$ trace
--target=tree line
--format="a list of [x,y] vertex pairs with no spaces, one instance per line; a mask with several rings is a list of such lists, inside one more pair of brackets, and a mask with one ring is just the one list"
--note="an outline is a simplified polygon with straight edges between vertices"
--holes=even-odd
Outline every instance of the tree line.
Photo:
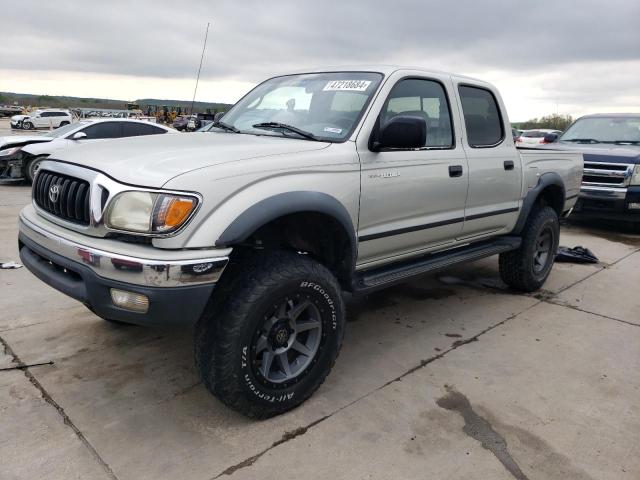
[[573,121],[572,115],[566,115],[552,114],[538,118],[534,118],[524,122],[512,123],[513,127],[521,130],[544,129],[552,129],[564,131]]

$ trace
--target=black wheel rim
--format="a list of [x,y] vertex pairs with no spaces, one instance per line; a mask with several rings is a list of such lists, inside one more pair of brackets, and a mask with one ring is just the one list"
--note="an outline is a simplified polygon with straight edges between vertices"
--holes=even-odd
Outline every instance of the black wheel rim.
[[260,378],[273,384],[288,384],[295,383],[299,378],[316,359],[322,341],[322,319],[319,309],[308,297],[300,295],[284,298],[273,306],[260,324],[252,344],[252,364],[254,373]]
[[547,267],[553,254],[554,236],[553,230],[549,226],[543,228],[536,239],[534,248],[533,261],[533,270],[535,274],[543,273]]

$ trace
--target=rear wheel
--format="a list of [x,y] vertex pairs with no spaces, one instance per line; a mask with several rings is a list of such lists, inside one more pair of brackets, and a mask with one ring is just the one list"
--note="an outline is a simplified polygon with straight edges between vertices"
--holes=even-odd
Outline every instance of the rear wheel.
[[551,271],[558,248],[559,238],[559,222],[557,213],[549,206],[535,207],[531,213],[522,235],[522,243],[519,249],[501,254],[499,259],[500,275],[504,282],[511,287],[520,291],[529,292],[535,291],[543,285]]
[[66,121],[62,121],[59,126],[60,127],[62,127],[70,124],[70,122]]
[[336,360],[343,337],[344,308],[338,283],[329,270],[306,256],[290,252],[280,251],[245,259],[236,271],[228,271],[224,274],[237,274],[236,278],[227,278],[227,284],[216,288],[215,298],[205,312],[196,329],[196,362],[204,383],[213,394],[230,407],[252,418],[267,418],[287,411],[306,401],[323,382]]

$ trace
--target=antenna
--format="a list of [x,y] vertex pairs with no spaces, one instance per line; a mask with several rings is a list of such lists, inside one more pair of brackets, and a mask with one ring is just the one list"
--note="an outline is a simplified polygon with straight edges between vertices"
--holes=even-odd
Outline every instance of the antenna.
[[193,110],[199,79],[201,71],[203,60],[204,55],[208,36],[208,32],[210,24],[209,21],[207,24],[205,36],[204,40],[202,53],[198,70],[194,92],[190,110],[190,114],[193,114]]

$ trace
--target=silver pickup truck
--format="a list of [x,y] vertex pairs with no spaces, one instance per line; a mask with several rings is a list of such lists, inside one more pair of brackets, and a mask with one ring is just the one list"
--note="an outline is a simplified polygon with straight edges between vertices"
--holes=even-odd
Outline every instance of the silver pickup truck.
[[254,88],[206,132],[125,139],[61,151],[42,163],[33,184],[33,201],[20,214],[19,243],[22,262],[41,280],[79,301],[105,320],[147,325],[171,324],[194,325],[196,364],[207,388],[227,405],[253,418],[264,418],[287,411],[311,396],[332,369],[342,342],[345,320],[343,290],[362,295],[432,271],[498,254],[502,279],[515,290],[529,292],[540,288],[550,273],[558,244],[560,216],[569,213],[579,194],[583,165],[582,155],[567,151],[515,150],[504,105],[496,89],[482,80],[412,68],[373,66],[308,72],[271,78]]

